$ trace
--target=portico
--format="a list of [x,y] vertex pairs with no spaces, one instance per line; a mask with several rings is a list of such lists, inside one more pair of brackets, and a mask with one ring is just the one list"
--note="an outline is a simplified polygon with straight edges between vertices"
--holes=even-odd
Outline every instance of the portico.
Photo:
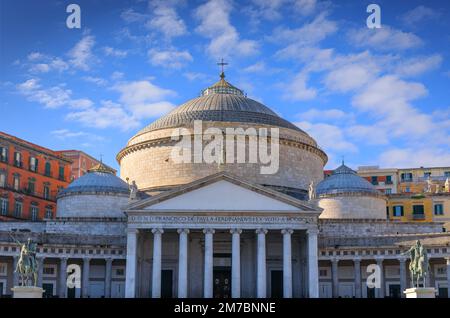
[[[273,296],[288,297],[318,297],[317,242],[317,218],[321,211],[303,202],[273,191],[239,180],[232,176],[221,173],[197,181],[176,190],[132,204],[126,211],[128,219],[126,297],[162,297],[162,289],[173,289],[172,297],[257,297],[261,298]],[[162,283],[163,271],[169,272],[172,278]],[[281,294],[276,296],[277,286],[281,286]],[[199,202],[197,197],[210,198]],[[281,271],[281,282],[276,274]],[[149,279],[152,284],[145,284]],[[293,266],[296,278],[293,277]]]

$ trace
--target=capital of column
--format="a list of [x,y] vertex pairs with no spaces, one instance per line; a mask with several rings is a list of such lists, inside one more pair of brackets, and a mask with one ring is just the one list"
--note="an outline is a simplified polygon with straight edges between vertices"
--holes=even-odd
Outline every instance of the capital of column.
[[111,257],[109,257],[105,259],[106,263],[108,264],[112,264],[113,260]]
[[376,257],[375,260],[378,265],[382,265],[382,264],[384,260],[384,258],[380,257]]
[[130,234],[136,234],[140,231],[138,229],[132,228],[127,228],[127,233]]
[[311,228],[307,229],[307,234],[310,235],[317,235],[319,232],[320,231],[316,228]]
[[353,259],[354,263],[356,264],[357,263],[361,263],[361,258],[359,257],[357,257]]
[[406,263],[407,258],[405,257],[400,257],[399,256],[398,261],[402,264]]
[[242,230],[237,228],[233,228],[235,229],[231,229],[230,232],[232,234],[239,234],[239,236],[242,232]]
[[339,261],[339,259],[335,257],[334,257],[330,259],[331,262],[337,264]]
[[206,234],[213,234],[215,233],[215,229],[209,228],[205,228],[207,229],[203,229],[203,233]]
[[67,263],[68,259],[68,257],[64,256],[65,257],[60,257],[60,261],[63,262]]
[[185,234],[189,234],[189,229],[177,229],[177,233],[180,234],[184,233]]
[[83,261],[84,262],[90,263],[88,262],[90,262],[92,258],[90,257],[84,256],[82,257]]
[[282,229],[281,232],[284,236],[286,234],[290,235],[294,232],[293,231],[292,229]]
[[265,234],[263,235],[267,234],[268,230],[263,228],[259,228],[261,229],[257,229],[256,232],[255,230],[256,234]]
[[164,232],[165,231],[161,228],[154,228],[150,231],[154,234],[163,234]]

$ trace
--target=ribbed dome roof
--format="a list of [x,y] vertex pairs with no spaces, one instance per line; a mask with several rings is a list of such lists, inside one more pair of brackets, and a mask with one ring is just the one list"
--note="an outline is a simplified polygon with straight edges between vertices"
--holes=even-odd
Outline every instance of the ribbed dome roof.
[[319,197],[330,195],[348,193],[363,193],[371,195],[380,195],[379,191],[369,182],[365,179],[357,175],[357,173],[345,165],[343,164],[335,170],[334,170],[332,175],[323,180],[317,185],[316,190],[316,195]]
[[137,135],[150,131],[166,128],[177,127],[193,123],[194,120],[211,121],[223,121],[273,125],[274,126],[283,127],[301,131],[298,127],[280,117],[266,106],[252,99],[246,97],[242,91],[224,80],[224,76],[221,76],[221,80],[206,89],[202,91],[202,96],[192,99],[181,105],[165,116],[162,117],[140,131]]
[[77,194],[97,192],[103,192],[127,194],[129,193],[129,188],[128,184],[118,177],[109,169],[105,166],[101,164],[88,171],[89,172],[69,184],[67,188],[63,189],[58,195],[58,197],[73,194]]

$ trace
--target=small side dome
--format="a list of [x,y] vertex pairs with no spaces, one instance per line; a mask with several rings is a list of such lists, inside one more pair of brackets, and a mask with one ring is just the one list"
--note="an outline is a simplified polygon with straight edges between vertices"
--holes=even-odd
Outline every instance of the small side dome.
[[129,194],[129,188],[128,184],[114,174],[114,171],[101,163],[88,170],[88,173],[70,183],[68,187],[64,189],[58,194],[58,198],[69,195],[85,193],[115,193],[127,195]]
[[57,201],[57,217],[68,218],[124,218],[123,208],[128,204],[129,196],[129,188],[128,184],[114,174],[114,172],[103,164],[99,164],[88,171],[88,173],[72,182],[69,186],[58,194]]
[[327,178],[323,180],[317,185],[316,192],[317,197],[321,197],[331,195],[341,194],[348,193],[362,193],[370,195],[379,196],[380,192],[369,182],[365,179],[357,175],[355,171],[343,164],[339,167],[333,171],[332,175]]
[[386,202],[384,196],[369,182],[363,178],[357,175],[357,173],[343,164],[335,170],[331,176],[321,181],[316,188],[316,195],[318,206],[324,210],[319,217],[322,219],[386,219]]

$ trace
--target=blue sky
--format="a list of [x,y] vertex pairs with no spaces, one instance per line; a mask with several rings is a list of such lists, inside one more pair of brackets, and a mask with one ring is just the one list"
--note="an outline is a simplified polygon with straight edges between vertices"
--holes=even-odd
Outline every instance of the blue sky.
[[[1,0],[0,5],[0,130],[53,149],[80,149],[96,157],[102,154],[105,162],[118,169],[115,156],[136,132],[186,100],[196,97],[202,89],[218,80],[219,69],[216,63],[222,56],[229,64],[225,72],[229,81],[247,92],[248,96],[262,102],[309,133],[329,155],[328,168],[334,168],[344,155],[346,163],[355,168],[360,165],[378,165],[382,167],[435,166],[450,165],[450,3],[446,1],[358,1],[280,0],[230,1],[225,0],[193,1],[41,1]],[[81,29],[67,29],[66,24],[66,5],[77,2],[81,8]],[[376,2],[381,8],[381,29],[368,29],[366,6]]]

